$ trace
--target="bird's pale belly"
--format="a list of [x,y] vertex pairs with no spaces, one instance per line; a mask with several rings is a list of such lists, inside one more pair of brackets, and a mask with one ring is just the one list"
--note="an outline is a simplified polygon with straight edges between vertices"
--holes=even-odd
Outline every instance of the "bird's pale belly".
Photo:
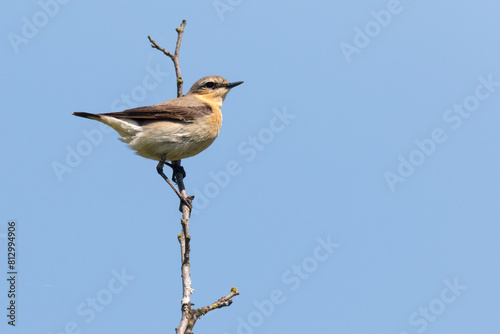
[[217,137],[219,133],[221,122],[214,118],[215,115],[211,115],[195,121],[191,123],[175,122],[153,122],[142,127],[142,131],[138,133],[128,142],[130,146],[139,155],[146,158],[158,161],[165,157],[166,160],[173,161],[187,158],[198,154],[210,146]]

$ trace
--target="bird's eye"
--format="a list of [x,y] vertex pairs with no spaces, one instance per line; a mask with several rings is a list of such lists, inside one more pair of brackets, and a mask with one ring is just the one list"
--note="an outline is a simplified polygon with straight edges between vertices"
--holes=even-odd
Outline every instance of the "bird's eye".
[[215,87],[215,83],[213,82],[207,82],[205,85],[205,87],[210,89]]

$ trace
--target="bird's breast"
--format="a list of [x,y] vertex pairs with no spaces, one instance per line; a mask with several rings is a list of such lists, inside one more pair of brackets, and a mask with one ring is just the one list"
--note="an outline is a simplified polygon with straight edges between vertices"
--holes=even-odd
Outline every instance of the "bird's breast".
[[199,118],[193,122],[193,131],[199,131],[200,135],[215,139],[219,134],[222,123],[222,116],[221,112],[219,108],[212,108],[213,112],[212,114],[204,116]]

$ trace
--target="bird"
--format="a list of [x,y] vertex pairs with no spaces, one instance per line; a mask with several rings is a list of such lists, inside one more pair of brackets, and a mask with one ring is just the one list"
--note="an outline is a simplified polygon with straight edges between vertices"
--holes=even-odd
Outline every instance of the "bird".
[[[224,100],[231,89],[243,83],[243,81],[239,81],[230,83],[221,76],[210,75],[197,80],[184,96],[176,98],[154,105],[129,109],[119,112],[96,114],[84,112],[73,112],[73,115],[99,121],[111,127],[121,136],[120,140],[128,144],[139,156],[159,162],[157,166],[157,171],[172,188],[183,202],[191,209],[191,200],[182,195],[168,179],[162,171],[165,164],[171,167],[174,172],[179,171],[185,176],[184,170],[177,161],[194,156],[205,150],[212,144],[219,134],[222,122],[221,106]],[[177,181],[173,175],[173,181]]]

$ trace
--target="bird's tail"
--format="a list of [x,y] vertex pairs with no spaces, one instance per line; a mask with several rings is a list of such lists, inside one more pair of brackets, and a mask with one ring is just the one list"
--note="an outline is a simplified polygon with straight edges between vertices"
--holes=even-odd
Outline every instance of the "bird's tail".
[[87,118],[99,121],[111,127],[119,133],[123,138],[121,140],[127,143],[130,141],[133,136],[142,131],[141,127],[133,120],[123,119],[119,119],[111,116],[98,114],[94,114],[85,112],[73,112],[73,115],[85,118]]

